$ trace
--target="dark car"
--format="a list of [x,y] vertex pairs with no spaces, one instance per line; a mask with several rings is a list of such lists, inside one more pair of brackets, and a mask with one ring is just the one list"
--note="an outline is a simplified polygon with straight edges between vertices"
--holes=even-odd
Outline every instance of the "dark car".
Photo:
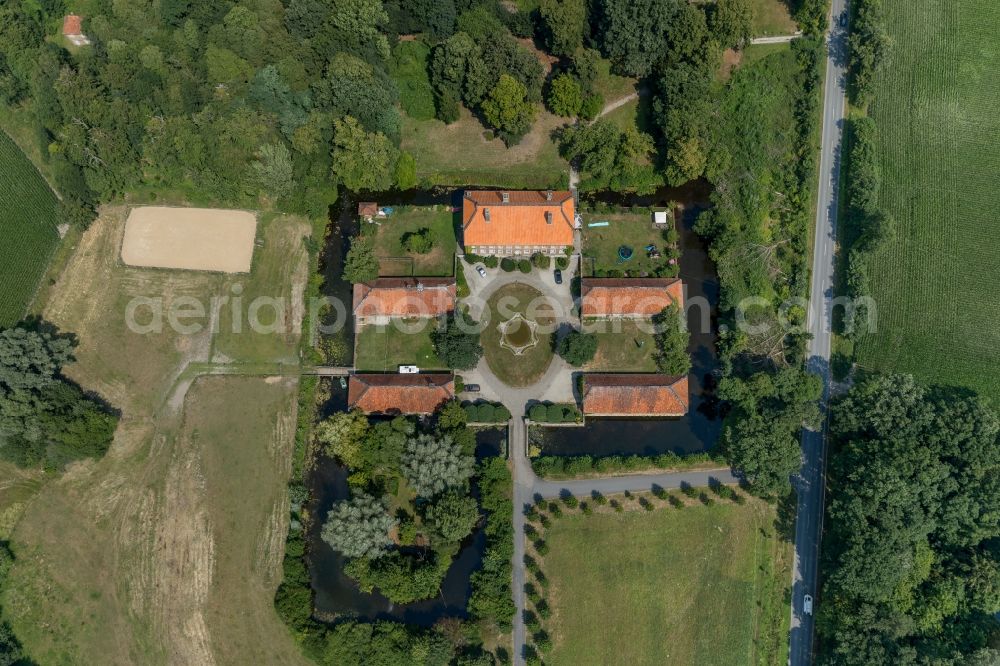
[[840,16],[839,20],[839,24],[841,28],[846,28],[848,24],[848,14],[845,10]]
[[466,384],[464,387],[464,392],[477,393],[481,391],[480,385],[476,384]]
[[555,269],[554,272],[554,279],[556,284],[562,284],[563,282],[561,269]]

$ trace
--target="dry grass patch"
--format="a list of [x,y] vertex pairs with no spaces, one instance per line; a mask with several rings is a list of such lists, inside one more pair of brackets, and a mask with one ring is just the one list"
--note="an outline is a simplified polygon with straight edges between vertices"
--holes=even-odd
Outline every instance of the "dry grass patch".
[[256,232],[256,217],[252,212],[238,210],[150,206],[133,208],[128,217],[121,253],[123,262],[132,266],[215,271],[230,273],[246,272],[250,270]]

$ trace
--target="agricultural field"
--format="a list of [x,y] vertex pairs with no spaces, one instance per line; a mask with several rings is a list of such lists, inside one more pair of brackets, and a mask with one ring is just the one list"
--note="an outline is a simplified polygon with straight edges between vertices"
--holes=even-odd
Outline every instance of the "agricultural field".
[[716,502],[708,506],[689,500],[682,510],[655,499],[648,500],[660,507],[652,511],[638,510],[633,501],[619,497],[630,509],[618,514],[604,507],[590,516],[576,513],[554,520],[543,536],[548,548],[542,567],[551,582],[545,596],[552,608],[552,618],[545,624],[554,646],[546,662],[557,666],[587,663],[746,665],[786,663],[789,608],[785,598],[790,579],[791,544],[777,537],[774,508],[754,498],[741,505]]
[[[114,443],[103,460],[79,462],[62,477],[42,483],[27,475],[0,489],[0,505],[17,559],[0,601],[5,614],[30,656],[39,663],[304,663],[298,647],[273,609],[273,595],[280,578],[288,511],[287,484],[296,420],[297,381],[292,368],[287,376],[204,376],[214,350],[224,350],[229,362],[217,371],[231,373],[251,365],[277,367],[298,337],[276,343],[235,342],[218,336],[208,324],[188,335],[169,327],[143,334],[126,326],[126,308],[133,297],[162,298],[166,311],[183,296],[203,301],[231,293],[235,283],[253,284],[275,297],[301,296],[306,274],[296,269],[306,251],[301,239],[309,230],[298,218],[276,217],[264,227],[265,240],[249,276],[126,267],[118,259],[125,223],[125,208],[109,206],[82,237],[43,310],[45,318],[80,337],[77,360],[66,373],[85,388],[97,391],[122,412]],[[245,327],[243,338],[272,337]]]
[[43,178],[14,142],[0,130],[0,235],[3,239],[0,249],[0,284],[4,285],[0,293],[0,327],[11,325],[22,318],[31,302],[59,239],[57,228],[59,207],[58,200]]
[[375,325],[364,325],[355,332],[355,348],[354,365],[360,371],[396,371],[399,365],[416,365],[423,370],[436,369],[447,369],[447,365],[436,356],[430,336],[436,324],[435,320],[417,320],[410,322],[402,322],[402,326],[412,326],[416,329],[422,325],[422,330],[406,330],[391,323],[385,326]]
[[904,0],[886,1],[887,25],[892,46],[890,57],[876,81],[871,114],[880,132],[876,142],[883,178],[879,203],[895,220],[896,236],[874,255],[868,272],[877,309],[877,331],[862,338],[856,348],[857,359],[864,368],[910,372],[927,382],[966,386],[1000,400],[1000,270],[1000,238],[996,231],[996,212],[1000,207],[1000,192],[997,188],[1000,118],[994,108],[1000,92],[995,74],[1000,67],[1000,50],[984,46],[993,44],[1000,29],[1000,4],[986,0],[957,3],[923,3],[918,7]]
[[[445,277],[454,275],[455,265],[457,215],[446,206],[435,206],[427,208],[409,207],[396,207],[390,217],[377,219],[378,223],[375,229],[375,253],[380,261],[380,276],[396,276]],[[422,254],[410,251],[406,246],[408,235],[420,232],[426,228],[431,243],[430,251]]]

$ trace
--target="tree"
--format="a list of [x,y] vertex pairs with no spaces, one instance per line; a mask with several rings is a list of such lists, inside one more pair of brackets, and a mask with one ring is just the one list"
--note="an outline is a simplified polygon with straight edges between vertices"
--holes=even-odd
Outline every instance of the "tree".
[[390,189],[393,183],[393,176],[399,152],[383,134],[366,132],[355,119],[348,116],[343,120],[334,121],[333,173],[351,191],[381,191]]
[[446,493],[428,506],[425,512],[425,518],[439,537],[448,542],[458,543],[470,534],[479,517],[478,507],[475,499],[470,496],[463,496],[456,493]]
[[444,325],[431,333],[431,339],[436,355],[440,358],[451,368],[462,370],[475,367],[483,353],[483,349],[479,341],[479,334],[474,329],[476,325],[459,314],[451,314]]
[[362,235],[353,239],[344,261],[343,275],[349,281],[356,284],[370,281],[378,278],[379,263],[375,253],[372,240]]
[[557,342],[557,352],[562,358],[575,367],[579,367],[592,360],[596,352],[598,340],[596,335],[584,333],[574,330]]
[[402,471],[409,484],[420,497],[432,497],[450,489],[462,487],[472,475],[474,470],[474,457],[463,452],[450,435],[435,436],[430,434],[420,434],[408,441],[402,457]]
[[482,109],[485,119],[493,126],[499,130],[502,137],[508,145],[516,143],[529,130],[535,116],[535,106],[526,100],[527,92],[525,86],[513,77],[507,74],[501,74],[499,81],[482,104]]
[[253,165],[253,171],[256,179],[261,188],[273,199],[280,199],[287,195],[294,187],[292,162],[289,150],[282,142],[275,144],[266,144],[260,148],[257,161]]
[[753,7],[748,0],[717,0],[709,9],[708,20],[709,28],[713,36],[723,47],[741,49],[748,44],[753,34]]
[[554,78],[551,84],[548,100],[549,107],[555,114],[565,117],[572,117],[578,115],[582,104],[582,91],[580,85],[572,75],[564,73]]
[[584,0],[542,0],[538,9],[546,28],[548,48],[555,56],[570,56],[582,45],[587,17],[586,6]]
[[604,22],[604,31],[601,37],[602,49],[620,73],[631,76],[644,77],[651,73],[655,65],[663,57],[668,37],[671,33],[678,4],[675,0],[605,0],[603,4]]
[[40,330],[32,330],[26,327],[15,327],[0,331],[0,388],[15,394],[39,389],[54,382],[63,365],[74,361],[73,350],[74,345],[71,338]]
[[402,237],[402,246],[409,252],[417,254],[428,254],[433,248],[433,240],[429,228],[422,228],[415,231],[405,233]]
[[337,412],[319,423],[316,427],[315,435],[318,442],[325,446],[327,454],[336,457],[346,466],[353,469],[360,469],[364,466],[362,450],[362,445],[369,432],[369,425],[367,417],[359,410],[355,409],[347,412]]
[[396,521],[390,516],[384,503],[369,495],[359,493],[350,499],[339,501],[334,503],[322,528],[321,537],[330,547],[349,558],[363,558],[376,559],[385,555],[392,542],[389,533]]
[[655,339],[657,345],[656,362],[658,367],[662,372],[672,375],[684,375],[688,373],[691,367],[691,363],[688,348],[690,336],[680,306],[675,302],[663,311],[653,319],[656,329]]

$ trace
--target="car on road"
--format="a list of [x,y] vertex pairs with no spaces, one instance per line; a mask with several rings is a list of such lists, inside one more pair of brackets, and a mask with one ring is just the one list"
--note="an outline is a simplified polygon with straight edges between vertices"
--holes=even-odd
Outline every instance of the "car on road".
[[839,24],[841,28],[846,28],[848,24],[848,14],[846,10],[839,16]]
[[478,393],[481,389],[480,385],[476,384],[466,384],[464,387],[464,392],[473,393]]
[[556,284],[558,285],[563,283],[562,274],[562,270],[558,268],[554,270],[554,279]]
[[811,616],[813,613],[813,596],[806,594],[808,595],[804,595],[803,602],[803,612],[807,615]]
[[476,269],[478,273],[481,277],[485,278],[487,274],[485,268],[482,266],[477,266]]

